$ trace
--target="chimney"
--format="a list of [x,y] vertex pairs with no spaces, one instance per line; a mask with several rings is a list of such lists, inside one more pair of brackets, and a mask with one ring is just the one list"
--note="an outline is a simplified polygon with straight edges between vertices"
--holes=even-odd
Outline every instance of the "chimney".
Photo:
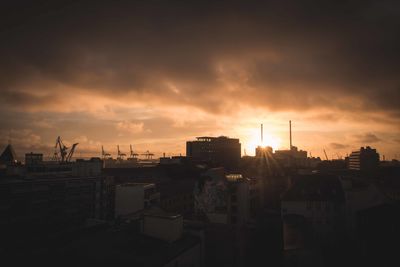
[[289,124],[290,136],[290,151],[292,148],[292,133],[291,124],[291,120],[289,120]]
[[263,124],[261,124],[261,146],[263,143]]

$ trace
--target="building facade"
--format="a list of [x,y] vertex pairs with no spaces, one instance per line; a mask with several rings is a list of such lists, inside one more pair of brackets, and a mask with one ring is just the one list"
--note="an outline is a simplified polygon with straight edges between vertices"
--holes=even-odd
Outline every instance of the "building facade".
[[233,170],[238,168],[239,163],[241,156],[241,145],[238,139],[230,138],[223,136],[218,137],[197,137],[197,140],[193,141],[188,141],[186,144],[186,155],[196,161],[202,161],[211,163],[214,167],[224,167],[229,170]]
[[361,147],[360,150],[354,151],[350,154],[349,159],[349,164],[348,168],[351,170],[365,171],[374,170],[378,168],[379,164],[379,155],[376,150],[377,149],[372,149],[372,148],[368,146],[366,147]]

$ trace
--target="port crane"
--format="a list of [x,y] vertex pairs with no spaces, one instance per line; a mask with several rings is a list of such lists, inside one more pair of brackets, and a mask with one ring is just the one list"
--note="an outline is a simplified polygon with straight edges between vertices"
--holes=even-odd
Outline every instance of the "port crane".
[[147,160],[151,160],[154,155],[155,154],[151,153],[147,150],[145,153],[141,154],[141,155],[145,156]]
[[102,158],[104,159],[111,158],[111,154],[110,153],[106,153],[102,145]]
[[62,141],[61,137],[59,135],[56,140],[54,156],[53,154],[53,160],[60,162],[70,162],[75,151],[76,147],[79,143],[74,143],[68,152],[68,148],[69,149]]
[[121,153],[119,146],[120,145],[117,145],[117,149],[118,155],[117,159],[122,160],[125,156],[126,158],[126,154],[125,153]]
[[138,153],[134,153],[132,146],[131,144],[130,146],[130,158],[138,158],[136,157],[140,155]]

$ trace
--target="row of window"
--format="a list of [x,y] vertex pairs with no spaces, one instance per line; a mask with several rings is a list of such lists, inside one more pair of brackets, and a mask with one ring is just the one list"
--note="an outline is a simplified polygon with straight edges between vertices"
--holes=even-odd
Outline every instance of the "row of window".
[[307,209],[309,210],[313,209],[320,210],[328,212],[331,210],[331,204],[329,202],[325,201],[307,201],[306,206]]

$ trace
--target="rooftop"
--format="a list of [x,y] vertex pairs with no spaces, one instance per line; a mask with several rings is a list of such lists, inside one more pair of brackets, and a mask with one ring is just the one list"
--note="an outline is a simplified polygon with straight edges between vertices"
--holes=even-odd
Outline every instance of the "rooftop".
[[339,178],[333,175],[314,174],[310,175],[304,175],[296,177],[294,184],[283,196],[282,200],[287,201],[305,201],[309,200],[313,201],[344,201],[344,194]]
[[235,138],[230,138],[226,136],[213,137],[209,136],[203,136],[201,137],[196,137],[197,141],[208,141],[208,142],[216,140],[226,140],[235,141],[239,141],[239,139]]
[[199,244],[199,238],[191,235],[185,234],[178,240],[171,243],[140,234],[132,233],[126,230],[114,231],[109,230],[93,234],[73,241],[61,248],[57,250],[58,255],[62,255],[62,259],[69,264],[80,264],[98,265],[102,266],[106,264],[112,264],[112,266],[119,266],[123,264],[128,264],[132,266],[163,266],[187,250]]

